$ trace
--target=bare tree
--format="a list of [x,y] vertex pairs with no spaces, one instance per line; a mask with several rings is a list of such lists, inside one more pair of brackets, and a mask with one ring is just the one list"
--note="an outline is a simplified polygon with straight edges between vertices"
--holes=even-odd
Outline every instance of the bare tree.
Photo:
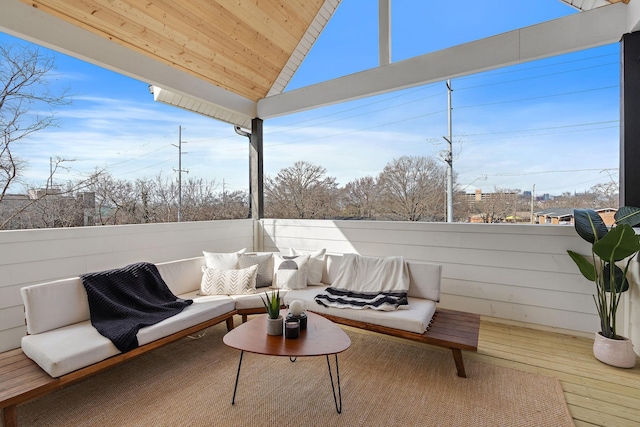
[[17,45],[0,46],[0,201],[4,198],[11,184],[18,179],[25,164],[12,153],[12,146],[37,132],[57,124],[53,109],[70,103],[70,97],[64,89],[57,93],[50,90],[48,78],[54,67],[54,59],[41,53],[37,47]]
[[215,207],[216,205],[216,197],[215,193],[216,185],[214,180],[210,181],[190,177],[187,181],[182,183],[182,220],[187,221],[200,221],[216,219]]
[[604,183],[597,184],[591,187],[590,191],[595,197],[596,204],[598,205],[597,208],[618,208],[619,204],[619,192],[618,185],[614,180]]
[[[19,195],[6,194],[0,202],[0,229],[21,229],[51,227],[68,227],[85,225],[85,216],[94,217],[94,212],[88,213],[85,204],[85,196],[99,179],[103,172],[98,170],[84,179],[73,182],[69,181],[64,185],[53,186],[53,179],[59,168],[66,168],[62,165],[66,160],[59,158],[54,158],[51,164],[51,170],[45,187],[32,186],[31,188],[25,187],[25,194]],[[93,221],[89,221],[89,225],[93,225]]]
[[435,159],[427,157],[403,156],[388,163],[378,177],[378,184],[380,188],[383,213],[391,219],[396,219],[408,221],[437,220],[443,217],[444,203],[444,178],[445,171],[444,166],[438,163]]
[[212,219],[237,219],[248,218],[249,214],[249,196],[247,192],[238,190],[228,192],[221,192],[217,197],[215,203],[215,215]]
[[338,213],[337,202],[337,185],[335,177],[327,177],[325,168],[302,161],[298,161],[291,167],[283,169],[274,177],[265,177],[264,191],[265,195],[265,208],[269,217],[292,218],[325,218],[334,216]]
[[375,178],[371,176],[357,179],[346,184],[344,194],[345,204],[344,213],[349,216],[355,216],[369,218],[374,218],[376,214],[380,196],[380,192]]

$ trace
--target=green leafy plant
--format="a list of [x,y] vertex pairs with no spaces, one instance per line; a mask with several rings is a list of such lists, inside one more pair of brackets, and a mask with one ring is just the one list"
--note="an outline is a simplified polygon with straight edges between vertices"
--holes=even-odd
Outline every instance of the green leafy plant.
[[272,291],[271,297],[269,297],[269,293],[265,292],[266,300],[261,296],[260,297],[262,300],[268,314],[268,317],[272,319],[277,319],[280,314],[280,307],[281,305],[280,300],[279,289],[276,291]]
[[616,314],[621,295],[629,289],[627,274],[630,263],[640,249],[640,236],[636,235],[632,227],[640,223],[640,208],[632,207],[621,207],[614,216],[615,223],[609,230],[598,213],[590,209],[574,209],[574,224],[579,237],[592,244],[592,251],[590,259],[571,250],[567,251],[580,270],[584,277],[596,284],[596,294],[594,298],[597,308],[601,325],[601,334],[607,338],[619,339],[616,330]]

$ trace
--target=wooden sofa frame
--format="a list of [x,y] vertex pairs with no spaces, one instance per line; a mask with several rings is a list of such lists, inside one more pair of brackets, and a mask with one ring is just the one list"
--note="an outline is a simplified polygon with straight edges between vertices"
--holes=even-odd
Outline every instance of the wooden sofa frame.
[[206,321],[134,349],[128,352],[119,354],[99,362],[56,378],[52,377],[26,356],[20,348],[0,353],[0,405],[4,427],[14,427],[18,426],[17,413],[17,406],[36,398],[54,391],[128,360],[212,326],[225,321],[228,330],[234,329],[234,321],[233,316],[238,313],[234,310],[221,316]]
[[[0,354],[0,405],[4,427],[18,427],[17,406],[33,399],[54,391],[159,347],[176,341],[201,330],[225,321],[229,330],[233,329],[234,325],[233,315],[240,315],[245,323],[248,315],[264,313],[265,308],[257,309],[235,310],[137,348],[129,352],[120,354],[57,378],[53,378],[23,353],[21,349],[11,350]],[[452,352],[458,376],[466,378],[462,350],[476,352],[477,348],[480,320],[480,315],[444,309],[437,309],[428,330],[424,334],[419,334],[328,315],[323,316],[337,323],[450,349]]]

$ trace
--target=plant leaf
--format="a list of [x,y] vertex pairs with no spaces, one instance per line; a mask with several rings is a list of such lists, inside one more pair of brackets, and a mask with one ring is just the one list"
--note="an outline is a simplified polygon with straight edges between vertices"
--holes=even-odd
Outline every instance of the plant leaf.
[[574,209],[574,226],[578,235],[588,242],[592,244],[602,238],[608,233],[608,229],[598,213],[590,209]]
[[593,244],[593,252],[606,262],[614,262],[622,260],[640,251],[640,239],[631,226],[624,224],[613,228],[603,237]]
[[614,217],[616,224],[627,224],[633,227],[640,224],[640,208],[636,207],[623,206],[619,208]]
[[596,271],[595,266],[588,261],[586,257],[571,250],[566,250],[578,267],[580,271],[584,277],[591,281],[596,281]]
[[629,288],[629,282],[625,278],[624,271],[614,264],[607,263],[604,268],[603,272],[604,286],[604,290],[607,292],[611,292],[612,288],[610,281],[610,273],[611,265],[615,266],[614,267],[614,271],[615,293],[621,293],[626,292]]

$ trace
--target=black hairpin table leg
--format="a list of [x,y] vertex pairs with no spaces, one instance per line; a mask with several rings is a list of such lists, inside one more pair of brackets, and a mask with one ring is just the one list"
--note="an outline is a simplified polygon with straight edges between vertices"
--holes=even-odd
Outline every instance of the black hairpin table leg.
[[329,355],[326,355],[327,364],[329,372],[331,383],[334,400],[335,406],[338,414],[342,413],[342,402],[341,391],[339,370],[338,359],[338,355],[336,352],[335,357],[335,361],[337,384],[337,391],[338,393],[336,397],[336,388],[334,382],[332,371],[329,359]]
[[234,391],[232,401],[232,405],[236,404],[235,403],[235,400],[238,383],[241,366],[243,357],[244,351],[241,351],[241,353],[235,381]]

